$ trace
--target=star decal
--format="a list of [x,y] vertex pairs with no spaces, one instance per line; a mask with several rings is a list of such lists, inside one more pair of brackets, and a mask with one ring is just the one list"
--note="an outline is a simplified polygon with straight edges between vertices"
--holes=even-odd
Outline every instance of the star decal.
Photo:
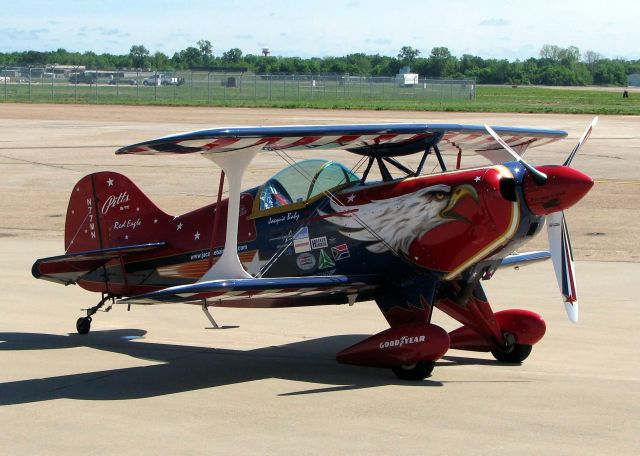
[[481,181],[481,177],[480,176],[476,176],[474,179],[475,182],[477,183]]
[[183,225],[181,222],[177,225],[177,230],[181,230]]
[[352,194],[347,197],[347,202],[350,203],[354,201],[356,197],[356,195],[354,194]]
[[251,262],[245,264],[245,265],[247,269],[248,273],[254,276],[260,271],[263,266],[268,263],[268,260],[262,261],[264,260],[260,260],[258,251],[257,250],[251,261]]
[[128,234],[127,236],[126,234],[124,238],[126,239],[124,240],[126,240],[130,239],[129,238]]
[[158,218],[154,219],[153,223],[156,224],[158,223],[158,219],[156,219]]
[[114,183],[114,180],[111,178],[110,177],[107,181],[107,185],[110,187],[112,187]]
[[198,240],[200,239],[200,235],[199,231],[195,231],[197,232],[194,235],[194,240]]

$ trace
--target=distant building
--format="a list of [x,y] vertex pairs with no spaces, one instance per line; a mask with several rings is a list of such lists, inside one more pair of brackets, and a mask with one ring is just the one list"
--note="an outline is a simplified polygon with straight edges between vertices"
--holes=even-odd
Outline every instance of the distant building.
[[406,87],[417,86],[419,82],[419,75],[416,73],[411,73],[411,70],[409,66],[405,66],[400,69],[398,74],[396,76],[396,83],[401,87]]
[[632,74],[628,75],[627,81],[627,85],[632,86],[640,86],[640,74],[638,73],[634,73],[636,74]]

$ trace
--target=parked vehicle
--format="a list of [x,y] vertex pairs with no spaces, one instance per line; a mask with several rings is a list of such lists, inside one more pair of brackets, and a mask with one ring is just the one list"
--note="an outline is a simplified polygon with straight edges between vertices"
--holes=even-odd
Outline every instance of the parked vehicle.
[[82,84],[80,83],[89,84],[93,84],[97,82],[97,77],[96,73],[73,73],[69,78],[69,83],[74,84]]
[[176,85],[178,86],[184,84],[185,79],[181,77],[174,77],[168,76],[164,74],[153,74],[143,80],[143,85],[147,86],[158,85]]

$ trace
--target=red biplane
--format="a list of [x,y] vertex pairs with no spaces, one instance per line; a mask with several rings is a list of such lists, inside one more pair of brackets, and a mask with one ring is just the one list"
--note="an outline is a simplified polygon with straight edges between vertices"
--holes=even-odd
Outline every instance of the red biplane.
[[[126,177],[114,172],[98,172],[85,176],[73,188],[66,215],[64,255],[36,260],[32,272],[36,277],[101,293],[103,298],[76,322],[78,333],[89,333],[92,316],[105,305],[128,304],[185,303],[199,305],[216,328],[208,307],[291,307],[375,301],[391,327],[336,354],[338,362],[390,368],[402,379],[423,379],[431,373],[436,361],[451,348],[491,352],[499,362],[522,362],[545,333],[545,324],[540,315],[523,309],[493,312],[480,284],[501,267],[552,258],[566,309],[572,321],[577,321],[578,311],[571,245],[562,211],[579,201],[594,184],[591,178],[569,166],[596,123],[595,118],[563,165],[533,167],[520,156],[528,149],[566,137],[565,131],[540,129],[444,124],[399,124],[218,128],[169,136],[118,149],[117,154],[175,154],[200,153],[222,167],[218,197],[215,203],[176,217],[165,214]],[[287,167],[256,188],[241,191],[242,175],[256,154],[270,151],[290,161]],[[334,148],[361,156],[362,175],[336,162],[316,159],[292,162],[286,152],[293,150],[317,151]],[[546,220],[551,252],[515,253],[542,229]],[[461,327],[449,333],[430,321],[435,307],[462,323]],[[486,166],[462,168],[462,152],[475,152],[489,161]],[[430,157],[439,170],[429,174],[422,173]],[[221,198],[224,179],[228,180],[229,198]],[[447,170],[444,156],[454,158],[456,165]],[[413,168],[402,159],[417,153]],[[371,169],[380,171],[378,181],[370,179]]]

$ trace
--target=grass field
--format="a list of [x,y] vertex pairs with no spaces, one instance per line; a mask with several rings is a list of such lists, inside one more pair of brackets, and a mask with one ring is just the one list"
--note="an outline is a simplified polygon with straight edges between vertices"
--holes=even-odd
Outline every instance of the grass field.
[[478,112],[568,113],[615,114],[640,115],[640,92],[634,92],[627,98],[622,98],[621,88],[603,89],[563,89],[517,86],[476,86],[475,99],[469,96],[469,87],[462,85],[428,84],[410,88],[400,88],[390,84],[379,84],[372,82],[343,84],[338,80],[313,82],[308,80],[282,79],[270,81],[255,79],[238,81],[237,87],[227,87],[219,80],[192,79],[180,86],[129,86],[71,84],[62,81],[25,84],[11,83],[0,83],[0,102],[129,104],[142,105],[221,106],[340,109],[411,110]]

